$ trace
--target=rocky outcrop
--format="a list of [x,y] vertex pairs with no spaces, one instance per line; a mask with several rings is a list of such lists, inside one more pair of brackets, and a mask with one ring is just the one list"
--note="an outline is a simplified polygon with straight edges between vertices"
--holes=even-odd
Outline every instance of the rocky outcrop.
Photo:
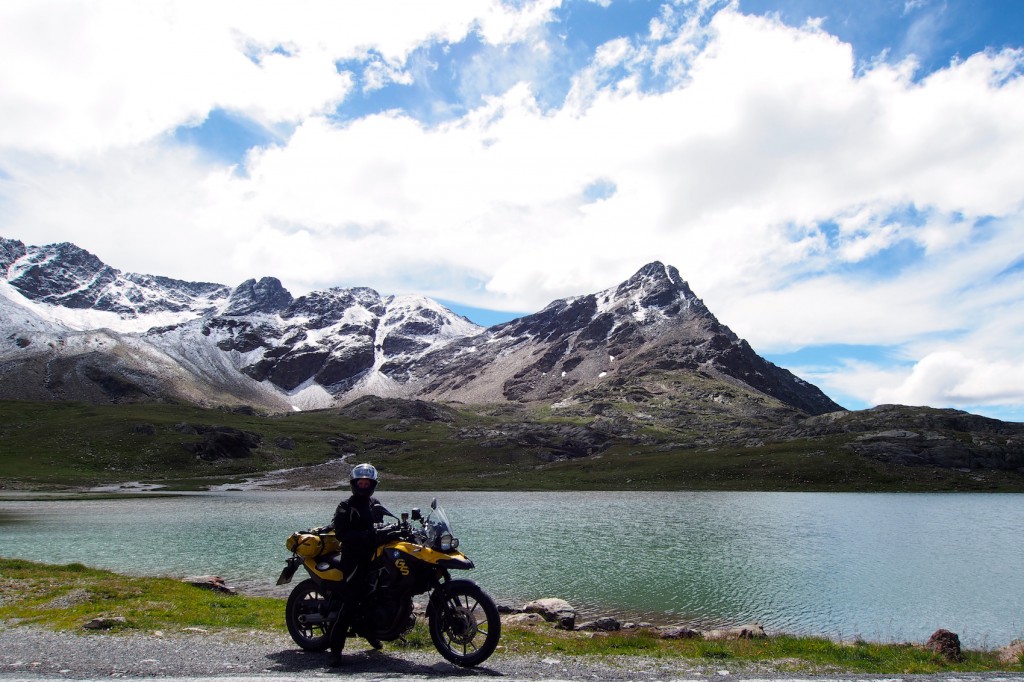
[[839,434],[853,435],[846,447],[856,454],[883,462],[907,466],[929,466],[973,470],[979,469],[1024,470],[1024,424],[1004,422],[956,410],[892,405],[884,405],[866,410],[829,414],[807,419],[797,426],[781,430],[780,437],[821,437]]
[[364,396],[338,409],[339,416],[355,419],[386,420],[402,420],[428,422],[454,422],[456,418],[456,412],[450,407],[435,403],[418,400],[408,400],[370,396]]
[[528,450],[538,450],[547,454],[541,458],[547,461],[582,458],[599,454],[608,448],[614,440],[613,435],[588,426],[580,426],[567,424],[535,423],[520,423],[510,422],[498,427],[472,427],[461,429],[456,435],[457,439],[473,441],[481,448],[502,448],[515,447]]
[[232,291],[227,307],[223,312],[223,316],[237,316],[250,315],[256,313],[276,313],[288,307],[294,300],[292,296],[277,278],[265,277],[258,281],[251,279],[241,284]]
[[207,461],[213,461],[221,459],[240,459],[252,456],[254,450],[260,446],[263,438],[260,434],[231,427],[184,424],[180,424],[175,427],[181,433],[201,435],[203,440],[185,444],[186,449],[195,454],[197,458]]
[[24,257],[27,253],[26,245],[22,241],[0,237],[0,275],[6,280],[9,267],[16,261]]

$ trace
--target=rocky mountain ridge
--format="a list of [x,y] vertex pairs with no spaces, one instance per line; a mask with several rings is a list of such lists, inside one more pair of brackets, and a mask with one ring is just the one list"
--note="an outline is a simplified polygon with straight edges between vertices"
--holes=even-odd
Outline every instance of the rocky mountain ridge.
[[131,400],[180,399],[206,405],[248,403],[271,412],[332,406],[358,385],[362,391],[394,392],[391,375],[400,373],[402,366],[451,339],[478,333],[482,329],[426,297],[415,296],[383,296],[368,288],[332,289],[294,298],[275,277],[249,280],[235,287],[119,272],[80,247],[67,243],[38,247],[0,237],[0,319],[8,344],[0,349],[0,370],[8,379],[2,396],[38,399],[77,399],[102,402]]
[[0,238],[0,273],[4,273],[4,279],[26,298],[35,302],[72,310],[89,310],[114,313],[124,318],[166,313],[209,314],[232,292],[229,288],[219,284],[186,282],[169,278],[121,272],[107,265],[94,255],[73,244],[63,243],[41,247],[27,246],[20,241]]
[[[614,378],[639,377],[654,371],[702,371],[717,379],[754,389],[799,411],[814,414],[841,409],[816,388],[757,356],[749,345],[719,323],[673,267],[651,262],[624,283],[599,293],[555,301],[540,312],[485,330],[424,296],[383,296],[370,288],[335,288],[294,298],[276,278],[251,279],[235,287],[121,272],[76,245],[65,243],[38,247],[0,238],[0,271],[3,275],[5,344],[0,367],[9,378],[7,397],[128,400],[174,398],[207,404],[242,402],[271,410],[329,407],[363,395],[419,397],[431,400],[491,403],[563,400],[575,391]],[[19,326],[18,315],[37,322]]]

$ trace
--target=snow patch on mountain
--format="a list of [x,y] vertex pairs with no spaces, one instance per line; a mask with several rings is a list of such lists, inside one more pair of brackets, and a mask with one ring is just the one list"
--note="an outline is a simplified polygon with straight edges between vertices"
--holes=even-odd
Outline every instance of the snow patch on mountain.
[[26,298],[6,281],[0,279],[0,328],[6,331],[11,330],[17,333],[40,333],[57,334],[68,329],[61,323],[50,314],[46,306],[38,305]]

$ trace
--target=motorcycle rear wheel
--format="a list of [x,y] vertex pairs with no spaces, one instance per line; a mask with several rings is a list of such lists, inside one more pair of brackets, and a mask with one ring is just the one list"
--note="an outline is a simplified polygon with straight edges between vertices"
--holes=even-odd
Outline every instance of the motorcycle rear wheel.
[[299,616],[313,616],[322,617],[326,616],[328,597],[313,579],[307,579],[295,586],[288,598],[286,608],[286,624],[290,635],[297,645],[306,651],[325,651],[329,645],[329,623],[301,623]]
[[430,614],[429,627],[432,642],[443,657],[454,664],[465,667],[472,667],[486,660],[494,651],[500,638],[501,625],[499,612],[493,600],[478,586],[470,582],[450,583],[446,587],[443,602]]

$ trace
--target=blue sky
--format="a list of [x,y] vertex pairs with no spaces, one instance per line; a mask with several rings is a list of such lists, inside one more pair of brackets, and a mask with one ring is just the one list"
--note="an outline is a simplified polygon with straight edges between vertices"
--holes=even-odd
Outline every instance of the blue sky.
[[254,276],[275,275],[295,294],[335,286],[371,286],[384,293],[423,293],[486,325],[538,310],[552,300],[611,287],[652,260],[674,264],[716,315],[766,357],[817,384],[844,406],[858,408],[888,402],[954,407],[1024,422],[1024,116],[1024,2],[951,0],[773,1],[519,0],[515,2],[258,2],[13,0],[0,5],[0,234],[34,244],[72,240],[123,270],[234,284]]

